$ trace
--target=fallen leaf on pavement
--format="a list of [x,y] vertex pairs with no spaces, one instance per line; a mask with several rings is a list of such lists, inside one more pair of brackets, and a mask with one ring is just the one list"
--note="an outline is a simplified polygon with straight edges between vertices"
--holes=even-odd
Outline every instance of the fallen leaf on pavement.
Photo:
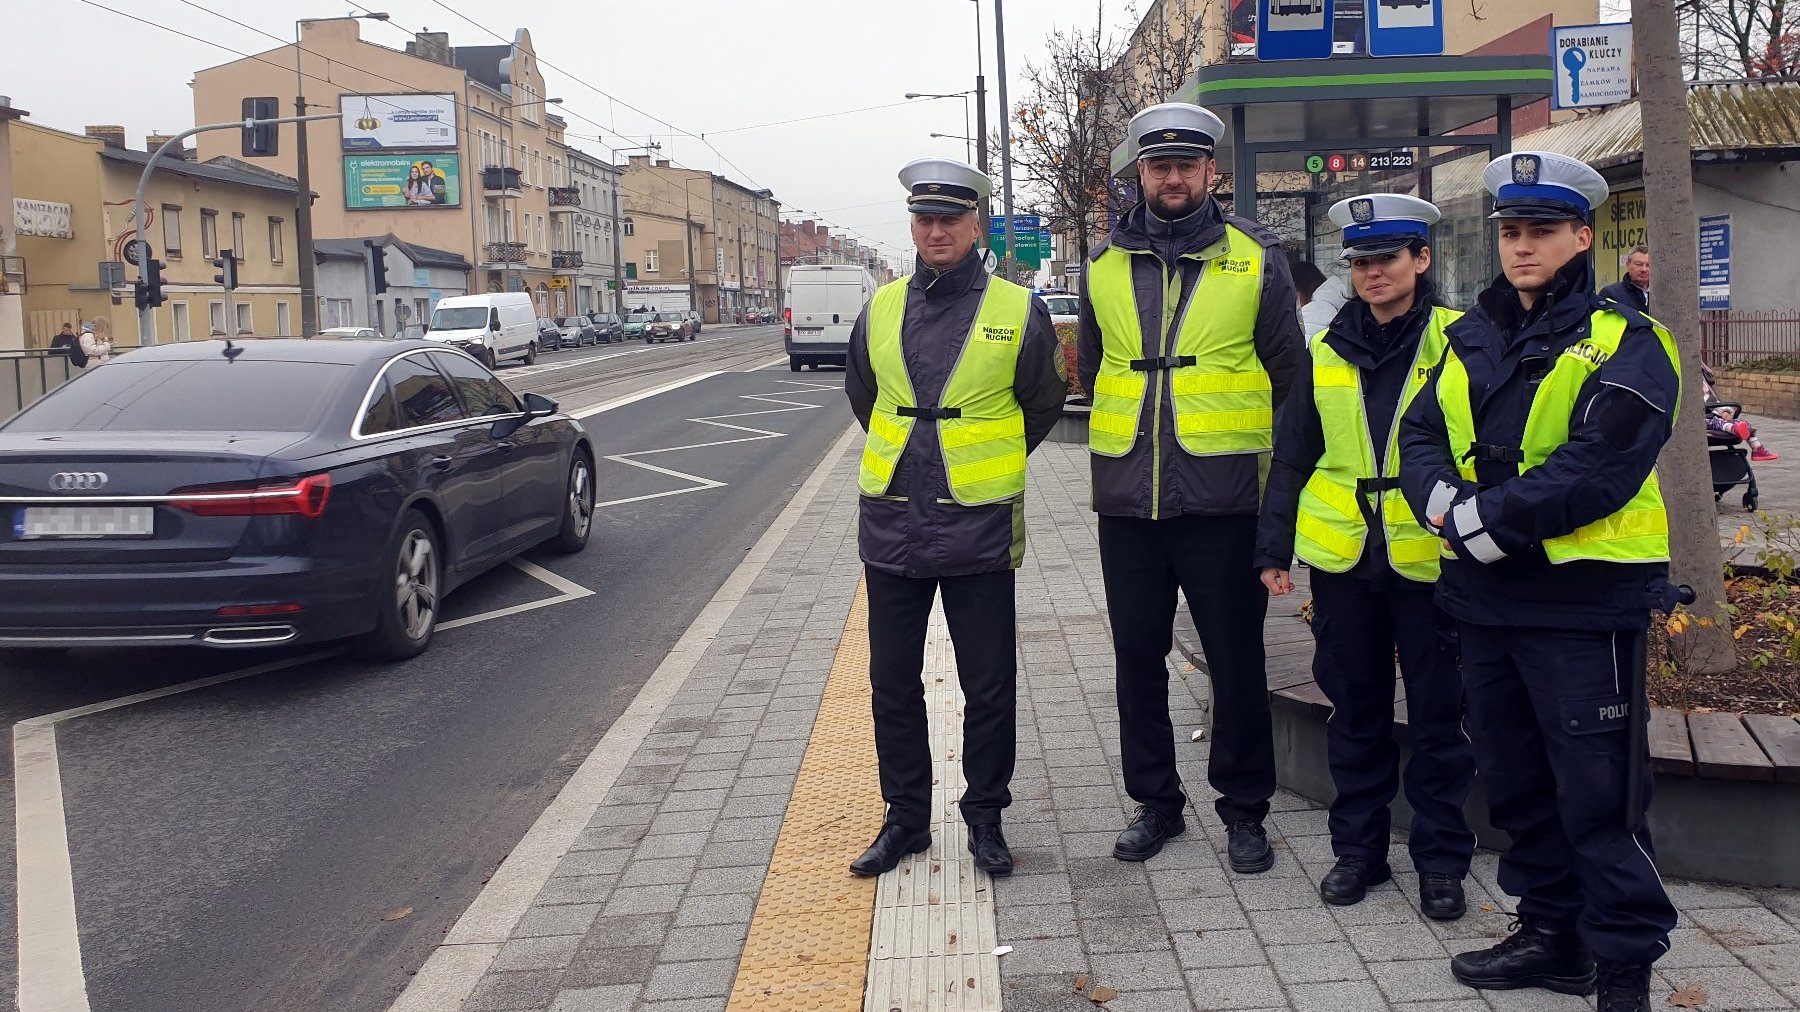
[[1003,956],[1014,951],[1012,946],[1006,945],[1001,945],[992,950],[992,955],[997,956]]
[[947,941],[950,946],[955,946],[958,940],[958,933],[953,931],[949,933]]
[[966,979],[966,987],[972,990],[976,988],[976,980],[973,976]]
[[1484,912],[1495,912],[1497,908],[1494,904],[1487,903],[1479,904],[1479,909]]
[[1681,986],[1670,995],[1667,1000],[1670,1005],[1682,1008],[1702,1008],[1709,1000],[1708,994],[1704,987],[1699,984],[1687,984]]
[[1085,973],[1077,975],[1074,979],[1074,992],[1079,993],[1086,991],[1089,981],[1089,975]]
[[388,922],[397,921],[409,916],[413,911],[412,907],[408,906],[391,911],[383,915],[381,920]]
[[1096,985],[1088,995],[1090,1002],[1097,1004],[1108,1002],[1118,997],[1119,992],[1114,988],[1103,985]]

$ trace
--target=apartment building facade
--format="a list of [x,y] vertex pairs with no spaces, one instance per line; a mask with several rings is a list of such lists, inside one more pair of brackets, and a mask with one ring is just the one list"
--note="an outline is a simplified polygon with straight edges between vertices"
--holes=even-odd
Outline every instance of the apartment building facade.
[[[620,179],[621,203],[634,222],[642,215],[648,225],[654,218],[685,218],[697,226],[692,255],[693,306],[681,306],[701,311],[708,322],[730,321],[748,307],[775,307],[778,298],[779,202],[769,190],[756,190],[710,172],[677,166],[669,160],[644,155],[631,155]],[[668,275],[670,259],[643,238],[628,235],[622,238],[625,260],[638,263],[640,282],[654,272],[663,286],[678,283]],[[654,249],[656,271],[648,270]]]

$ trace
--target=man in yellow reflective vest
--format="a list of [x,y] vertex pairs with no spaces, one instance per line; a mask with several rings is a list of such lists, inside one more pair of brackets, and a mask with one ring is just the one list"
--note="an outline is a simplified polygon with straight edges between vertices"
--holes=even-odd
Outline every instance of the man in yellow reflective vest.
[[964,697],[962,816],[977,867],[991,874],[1010,874],[1013,860],[1001,830],[1016,751],[1016,649],[1014,571],[1023,563],[1026,458],[1059,420],[1068,385],[1060,372],[1061,354],[1047,308],[1029,290],[988,274],[976,243],[982,226],[976,208],[992,189],[987,177],[963,162],[922,158],[902,168],[918,261],[915,273],[881,287],[856,321],[849,340],[845,389],[855,415],[869,434],[860,466],[859,544],[867,588],[872,702],[881,787],[887,810],[882,831],[850,868],[856,875],[877,876],[932,844],[933,763],[922,674],[928,617],[940,590]]
[[1124,783],[1139,810],[1113,847],[1119,861],[1145,861],[1185,830],[1186,797],[1176,765],[1167,671],[1178,589],[1185,595],[1202,642],[1212,686],[1212,735],[1207,779],[1219,795],[1214,808],[1227,830],[1229,863],[1237,873],[1265,872],[1275,860],[1262,826],[1276,782],[1262,634],[1267,598],[1252,563],[1259,499],[1272,445],[1273,413],[1304,361],[1294,285],[1277,236],[1247,219],[1225,214],[1210,192],[1217,172],[1213,153],[1224,124],[1200,106],[1172,102],[1141,111],[1128,126],[1142,195],[1092,257],[1080,306],[1079,366],[1085,388],[1093,393],[1090,433],[1093,508],[1099,513],[1099,547],[1114,648]]
[[1650,605],[1665,583],[1669,552],[1666,515],[1654,466],[1681,402],[1675,348],[1667,331],[1637,310],[1594,295],[1591,216],[1610,188],[1587,164],[1558,154],[1526,151],[1495,159],[1484,174],[1499,220],[1498,251],[1504,273],[1447,332],[1444,360],[1402,419],[1400,481],[1416,517],[1444,538],[1437,602],[1458,621],[1469,733],[1494,825],[1513,837],[1499,864],[1499,885],[1520,899],[1514,933],[1495,946],[1454,956],[1452,973],[1475,989],[1542,988],[1569,994],[1597,993],[1601,1012],[1649,1012],[1650,965],[1667,951],[1676,914],[1656,871],[1648,831],[1632,829],[1649,801],[1647,779],[1638,798],[1627,798],[1631,721],[1646,721],[1642,700],[1630,699],[1632,638],[1646,636]]
[[1429,238],[1441,212],[1428,201],[1404,194],[1373,194],[1339,201],[1328,216],[1340,229],[1354,295],[1309,343],[1313,367],[1297,380],[1280,419],[1259,532],[1257,559],[1264,584],[1277,597],[1293,591],[1289,569],[1296,554],[1311,570],[1314,679],[1333,705],[1327,728],[1327,758],[1335,791],[1328,826],[1336,864],[1319,883],[1322,899],[1337,906],[1361,902],[1369,888],[1389,880],[1390,807],[1401,783],[1400,751],[1393,737],[1396,657],[1403,680],[1412,751],[1403,775],[1412,817],[1408,841],[1423,913],[1439,921],[1460,918],[1467,908],[1463,888],[1476,841],[1462,813],[1475,767],[1461,724],[1462,698],[1454,624],[1433,602],[1440,540],[1417,523],[1399,489],[1398,422],[1443,355],[1445,328],[1462,314],[1434,304]]

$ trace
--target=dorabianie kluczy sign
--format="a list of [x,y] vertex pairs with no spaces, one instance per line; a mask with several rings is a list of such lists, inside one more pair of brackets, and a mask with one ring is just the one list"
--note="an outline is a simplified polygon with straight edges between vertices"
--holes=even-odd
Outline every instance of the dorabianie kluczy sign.
[[1554,27],[1551,33],[1551,55],[1555,79],[1554,106],[1562,109],[1606,106],[1630,100],[1632,96],[1633,37],[1630,23]]

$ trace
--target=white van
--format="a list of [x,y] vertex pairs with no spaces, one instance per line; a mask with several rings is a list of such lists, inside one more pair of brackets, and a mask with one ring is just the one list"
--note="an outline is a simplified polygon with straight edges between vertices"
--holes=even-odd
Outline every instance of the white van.
[[493,368],[502,362],[517,359],[529,364],[535,361],[537,350],[536,308],[527,293],[514,292],[445,297],[439,301],[433,311],[425,339],[449,344],[463,349]]
[[784,336],[791,371],[798,372],[804,364],[815,369],[822,364],[846,365],[850,332],[863,308],[874,296],[877,286],[871,273],[859,265],[797,265],[790,268],[786,293],[788,318]]

